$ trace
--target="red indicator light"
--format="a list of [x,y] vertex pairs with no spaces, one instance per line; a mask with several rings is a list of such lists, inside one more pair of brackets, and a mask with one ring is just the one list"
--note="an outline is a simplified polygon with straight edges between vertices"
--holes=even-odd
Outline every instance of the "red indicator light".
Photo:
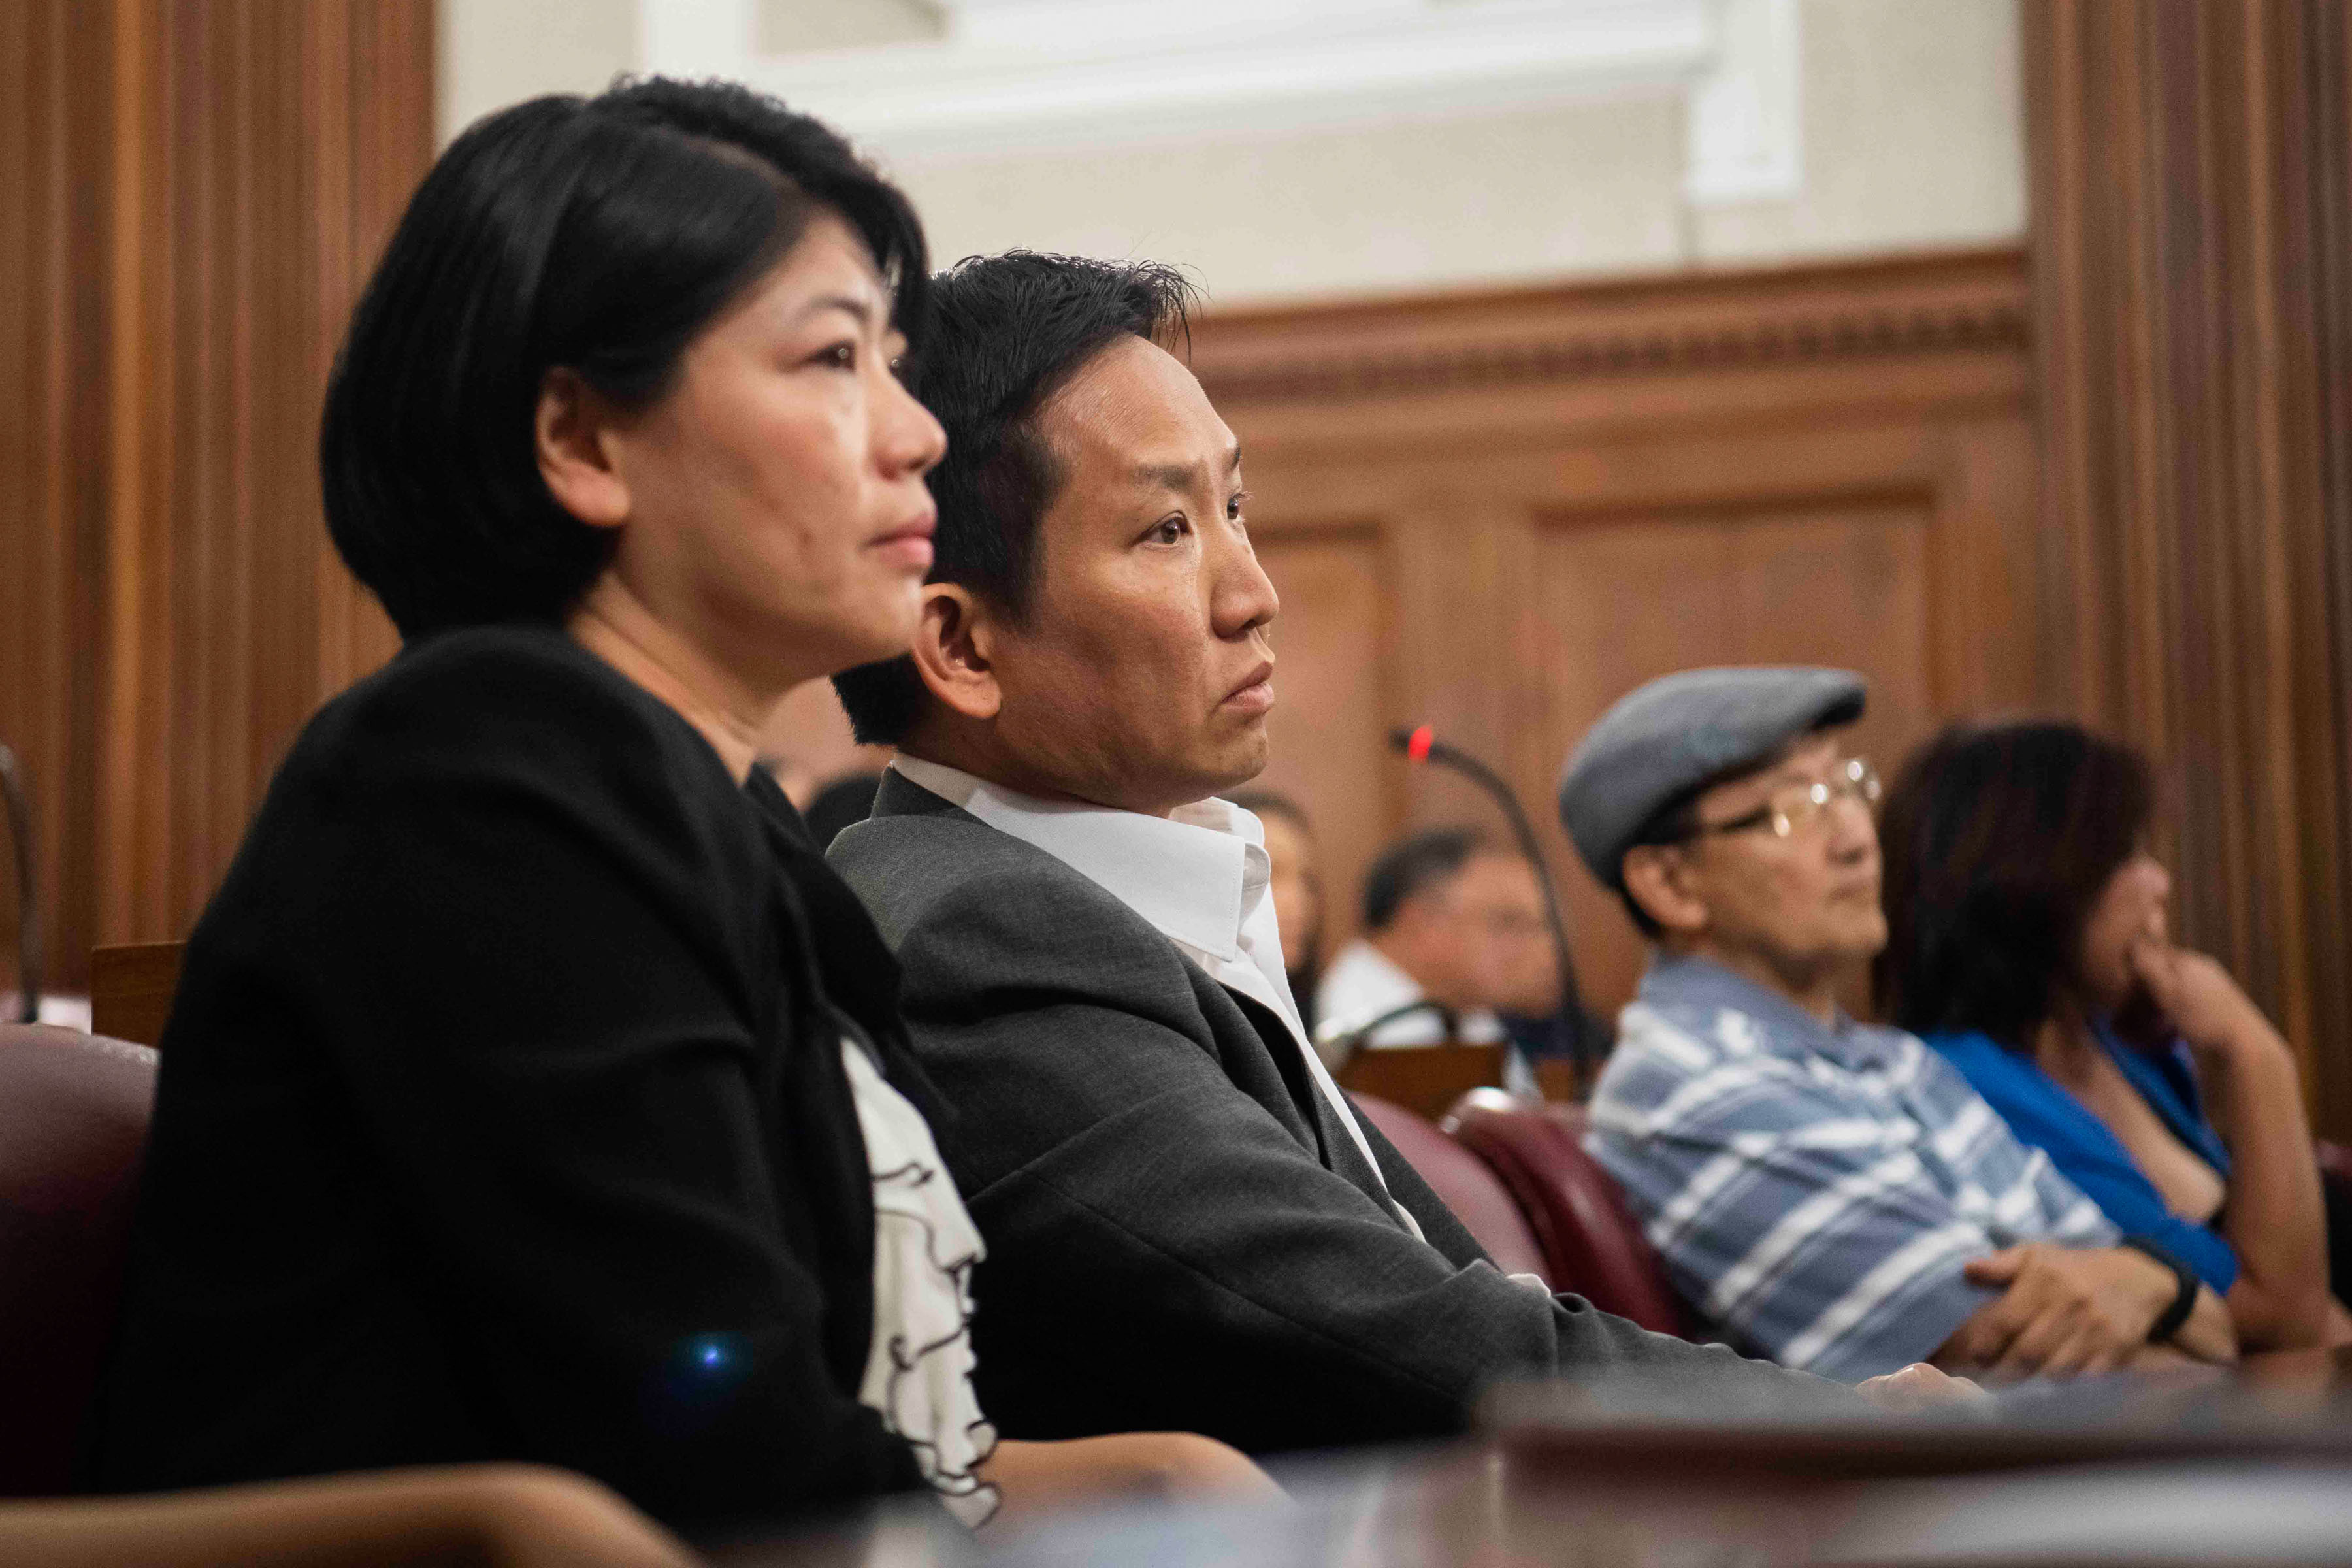
[[1413,763],[1422,763],[1427,760],[1434,742],[1433,725],[1423,724],[1412,731],[1407,742],[1406,753]]

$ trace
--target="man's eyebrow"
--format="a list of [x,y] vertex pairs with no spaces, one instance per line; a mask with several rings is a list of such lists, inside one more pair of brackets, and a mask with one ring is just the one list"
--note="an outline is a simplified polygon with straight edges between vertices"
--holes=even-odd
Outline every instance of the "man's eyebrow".
[[[1147,463],[1137,465],[1130,475],[1137,483],[1171,490],[1181,490],[1194,484],[1203,474],[1205,465],[1200,462]],[[1239,469],[1241,462],[1240,449],[1237,443],[1228,454],[1223,471],[1229,475]]]

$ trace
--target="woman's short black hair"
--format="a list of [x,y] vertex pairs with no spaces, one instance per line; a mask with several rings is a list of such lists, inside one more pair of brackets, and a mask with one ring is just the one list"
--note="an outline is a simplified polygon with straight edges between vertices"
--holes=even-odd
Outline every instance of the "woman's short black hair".
[[405,638],[470,624],[562,618],[609,561],[615,531],[581,522],[555,501],[538,471],[533,436],[534,412],[548,372],[564,366],[623,407],[655,402],[673,384],[683,353],[698,332],[789,251],[816,214],[834,212],[860,233],[895,291],[898,325],[914,341],[924,324],[929,264],[919,225],[908,201],[826,126],[739,84],[623,79],[597,97],[542,96],[478,121],[443,153],[415,195],[358,305],[328,387],[320,447],[329,531],[348,566],[376,594]]
[[[1015,250],[991,257],[967,258],[932,280],[932,328],[917,370],[916,391],[947,432],[947,455],[928,475],[939,512],[929,582],[957,584],[982,596],[1018,622],[1031,608],[1039,559],[1038,528],[1062,481],[1058,465],[1036,429],[1042,406],[1103,348],[1129,334],[1171,347],[1186,331],[1195,289],[1175,268],[1146,261],[1116,262]],[[900,743],[920,714],[926,691],[909,657],[901,656],[836,675],[834,681],[860,742]]]
[[2085,923],[2109,881],[2145,840],[2155,803],[2151,770],[2135,752],[2068,721],[2011,721],[1947,729],[1910,758],[1889,792],[1882,813],[1883,885],[1890,940],[1873,967],[1875,1000],[1884,1016],[1911,1032],[1979,1031],[2014,1049],[2030,1049],[2036,1028],[2079,992],[2077,968]]

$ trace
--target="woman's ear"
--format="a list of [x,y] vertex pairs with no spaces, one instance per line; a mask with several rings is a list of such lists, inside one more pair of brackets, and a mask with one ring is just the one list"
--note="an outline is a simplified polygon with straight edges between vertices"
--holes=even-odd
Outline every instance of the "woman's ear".
[[610,436],[616,410],[573,370],[560,367],[551,370],[544,379],[534,415],[534,444],[539,470],[555,501],[582,521],[595,526],[616,527],[629,521],[631,500],[627,486],[615,462]]
[[987,721],[996,717],[1002,704],[1002,694],[991,658],[998,629],[986,609],[964,586],[951,584],[927,584],[910,651],[924,683],[935,698],[951,710],[971,720]]
[[1706,902],[1691,888],[1690,866],[1674,845],[1639,846],[1626,851],[1621,864],[1621,874],[1630,899],[1668,932],[1690,937],[1705,930],[1710,921]]

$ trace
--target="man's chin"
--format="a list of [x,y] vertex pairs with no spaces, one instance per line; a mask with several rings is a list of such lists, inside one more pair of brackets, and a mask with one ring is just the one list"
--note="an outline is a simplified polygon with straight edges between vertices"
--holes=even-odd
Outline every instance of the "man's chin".
[[1269,763],[1271,747],[1262,721],[1243,742],[1228,748],[1218,772],[1221,781],[1215,793],[1222,794],[1246,784],[1259,776]]
[[1884,916],[1874,912],[1871,918],[1856,921],[1851,929],[1842,933],[1838,946],[1841,955],[1849,962],[1865,963],[1876,958],[1887,944],[1889,934]]

